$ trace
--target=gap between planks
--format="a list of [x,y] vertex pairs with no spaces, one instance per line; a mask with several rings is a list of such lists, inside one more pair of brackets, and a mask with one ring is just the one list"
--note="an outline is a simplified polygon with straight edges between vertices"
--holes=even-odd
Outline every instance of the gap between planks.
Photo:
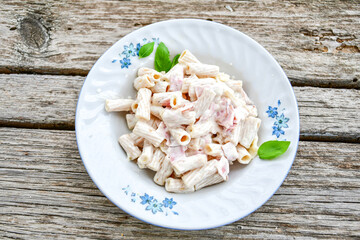
[[[70,131],[75,131],[75,127],[73,123],[68,125],[61,123],[57,125],[55,124],[24,123],[14,122],[1,122],[0,120],[0,127],[9,128],[19,128],[28,129],[51,130],[58,130],[63,131],[61,130]],[[300,138],[299,139],[300,141],[319,142],[327,142],[350,143],[360,143],[360,139],[358,137],[352,138],[354,137],[343,137],[327,135],[326,136],[322,135],[310,134],[300,134]]]
[[[315,81],[311,79],[303,79],[288,77],[290,82],[293,87],[307,87],[305,86],[314,87],[328,88],[351,89],[360,89],[360,80],[355,77],[350,81],[347,79],[322,79],[322,81]],[[71,76],[75,76],[86,77],[90,71],[81,69],[63,69],[63,70],[48,68],[17,68],[9,66],[4,67],[0,66],[0,74],[27,74],[34,75],[34,74],[38,75]]]
[[[85,77],[75,76],[41,75],[17,74],[0,74],[0,122],[0,126],[5,127],[71,130],[75,130],[75,109],[79,93]],[[301,134],[301,140],[325,141],[352,142],[360,142],[360,122],[356,120],[360,111],[360,91],[355,89],[342,89],[326,88],[304,87],[293,87],[294,91],[298,101],[300,116]]]
[[6,1],[0,5],[1,18],[0,27],[2,31],[0,49],[3,54],[0,64],[1,73],[35,73],[80,75],[85,76],[91,67],[103,52],[124,36],[138,28],[160,21],[176,18],[195,18],[218,22],[242,31],[257,41],[271,53],[283,68],[295,86],[322,86],[360,88],[358,63],[360,58],[360,43],[358,21],[360,6],[356,1],[327,1],[317,0],[309,2],[305,0],[291,1],[215,1],[195,0],[189,1],[185,4],[177,1],[105,1],[101,0],[72,2],[52,0],[41,0],[34,2],[14,0]]

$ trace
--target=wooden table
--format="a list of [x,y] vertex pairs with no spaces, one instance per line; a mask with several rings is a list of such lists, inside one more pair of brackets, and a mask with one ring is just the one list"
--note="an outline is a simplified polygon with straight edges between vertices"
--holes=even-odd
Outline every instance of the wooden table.
[[[100,0],[74,1],[57,0],[45,1],[1,0],[0,8],[0,168],[0,238],[19,238],[30,239],[39,238],[154,239],[192,239],[205,238],[214,239],[257,238],[290,239],[337,238],[341,239],[360,238],[360,35],[360,4],[358,0],[328,1],[321,0],[251,1],[209,1],[197,0],[187,1],[104,1]],[[177,231],[160,228],[142,222],[123,212],[103,196],[93,183],[85,170],[78,153],[74,130],[75,107],[80,89],[89,70],[102,53],[120,38],[138,28],[155,22],[173,18],[199,18],[226,24],[245,33],[263,45],[279,62],[287,74],[293,86],[299,105],[301,125],[301,135],[298,153],[291,171],[282,186],[268,202],[251,215],[230,225],[204,231]]]

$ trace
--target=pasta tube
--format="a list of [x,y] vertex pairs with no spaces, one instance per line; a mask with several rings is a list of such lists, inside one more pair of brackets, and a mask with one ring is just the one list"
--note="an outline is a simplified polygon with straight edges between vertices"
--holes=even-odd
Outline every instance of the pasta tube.
[[149,89],[145,88],[140,88],[138,92],[137,99],[138,107],[137,107],[135,115],[137,119],[151,120],[150,119],[150,106],[151,96],[152,92]]
[[145,139],[142,152],[140,156],[137,161],[139,168],[146,168],[146,165],[152,160],[153,154],[153,145],[149,142],[146,140]]
[[207,162],[207,158],[205,154],[198,154],[188,157],[180,158],[176,160],[171,162],[172,166],[174,170],[177,174],[182,174],[188,171],[204,166]]
[[105,103],[105,109],[107,112],[124,111],[129,111],[131,110],[131,106],[134,102],[134,100],[132,99],[121,99],[111,100],[107,99]]
[[243,127],[243,129],[240,141],[239,141],[241,145],[242,145],[246,148],[249,148],[251,144],[256,136],[259,128],[260,126],[261,121],[259,118],[249,117],[247,119],[246,117]]
[[160,136],[155,130],[155,129],[145,122],[140,120],[136,123],[136,124],[133,130],[133,133],[144,138],[154,145],[155,147],[159,147],[160,143],[164,140],[164,137]]
[[251,160],[252,159],[250,154],[247,150],[247,149],[240,145],[239,145],[235,148],[237,148],[238,155],[238,159],[237,159],[239,163],[244,164],[248,164]]
[[[224,181],[223,177],[220,174],[216,173],[212,175],[206,178],[205,178],[199,182],[199,183],[195,185],[195,190],[199,190],[207,186],[213,185]],[[228,176],[227,176],[225,181],[229,180],[228,179]]]
[[211,65],[199,63],[188,63],[187,65],[187,69],[189,74],[194,74],[198,76],[199,77],[216,77],[219,73],[219,67],[215,65]]
[[161,166],[160,165],[159,171],[157,171],[154,177],[154,182],[158,184],[159,185],[164,185],[165,183],[166,178],[167,178],[171,175],[173,171],[172,167],[170,163],[170,160],[168,156],[166,156],[163,160]]
[[137,121],[137,117],[136,119],[135,114],[126,114],[126,119],[128,128],[131,130],[133,129]]
[[204,179],[210,176],[216,172],[217,172],[217,160],[210,160],[212,161],[208,161],[206,165],[200,168],[190,171],[182,176],[182,179],[186,187],[193,187]]
[[200,61],[188,50],[184,50],[181,54],[178,60],[179,63],[187,65],[187,64],[192,63],[199,63]]
[[144,76],[137,77],[134,82],[134,88],[138,90],[142,88],[150,88],[154,87],[155,84],[150,77],[151,76],[146,75],[142,75]]
[[216,157],[220,157],[224,155],[222,148],[222,145],[220,144],[210,143],[212,144],[206,144],[205,147],[205,153],[208,155]]
[[177,129],[170,129],[170,132],[172,136],[178,144],[183,146],[188,145],[191,139],[190,134],[186,131],[180,128],[175,128]]
[[161,164],[162,163],[164,158],[165,158],[165,155],[158,147],[153,154],[153,156],[151,160],[146,164],[146,168],[147,167],[152,170],[157,172],[158,171],[159,171]]
[[181,179],[167,178],[165,182],[165,187],[166,191],[170,192],[179,193],[185,193],[194,192],[195,188],[193,187],[195,186],[187,187]]
[[119,137],[118,141],[119,143],[125,151],[128,157],[128,159],[133,160],[139,157],[141,153],[141,152],[137,146],[135,146],[134,141],[131,137],[130,134],[125,134],[120,137]]

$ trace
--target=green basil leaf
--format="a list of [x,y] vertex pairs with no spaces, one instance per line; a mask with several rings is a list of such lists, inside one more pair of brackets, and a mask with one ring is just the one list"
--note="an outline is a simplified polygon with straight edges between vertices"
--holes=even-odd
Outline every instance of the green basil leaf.
[[172,63],[170,59],[170,54],[168,49],[164,43],[162,41],[158,46],[155,55],[155,63],[154,61],[155,70],[159,72],[164,71],[166,72],[169,71],[172,65]]
[[150,55],[153,51],[155,42],[149,42],[151,43],[146,43],[148,44],[143,45],[139,51],[139,59],[144,58]]
[[277,157],[281,155],[286,152],[290,144],[290,141],[283,141],[271,140],[273,141],[268,141],[263,143],[259,148],[258,150],[258,154],[261,159],[272,159]]
[[178,62],[178,60],[180,56],[180,54],[178,54],[173,58],[171,68],[170,69],[174,67]]

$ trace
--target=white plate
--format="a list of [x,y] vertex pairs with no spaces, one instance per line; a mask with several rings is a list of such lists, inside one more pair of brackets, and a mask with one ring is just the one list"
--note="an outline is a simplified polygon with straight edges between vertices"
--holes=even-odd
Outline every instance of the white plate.
[[[80,155],[91,178],[104,195],[118,207],[137,218],[149,223],[163,227],[188,230],[212,228],[231,223],[244,217],[256,210],[272,196],[283,182],[294,160],[298,144],[299,134],[299,117],[296,99],[289,81],[280,66],[264,48],[246,35],[229,27],[209,21],[187,19],[165,21],[146,26],[127,35],[117,42],[103,54],[90,71],[83,86],[79,97],[76,114],[76,134]],[[245,90],[256,105],[262,122],[259,134],[259,143],[275,139],[292,141],[290,147],[286,153],[274,161],[261,160],[257,157],[247,166],[233,165],[230,172],[229,181],[188,194],[174,194],[166,192],[164,188],[155,184],[152,180],[154,173],[149,170],[142,170],[133,162],[128,161],[124,152],[117,142],[117,138],[128,131],[123,114],[107,113],[104,109],[105,98],[134,97],[133,81],[136,75],[137,69],[143,66],[153,67],[154,55],[139,60],[136,53],[139,46],[153,40],[164,42],[169,49],[172,57],[187,48],[204,63],[220,65],[220,70],[243,80]]]

